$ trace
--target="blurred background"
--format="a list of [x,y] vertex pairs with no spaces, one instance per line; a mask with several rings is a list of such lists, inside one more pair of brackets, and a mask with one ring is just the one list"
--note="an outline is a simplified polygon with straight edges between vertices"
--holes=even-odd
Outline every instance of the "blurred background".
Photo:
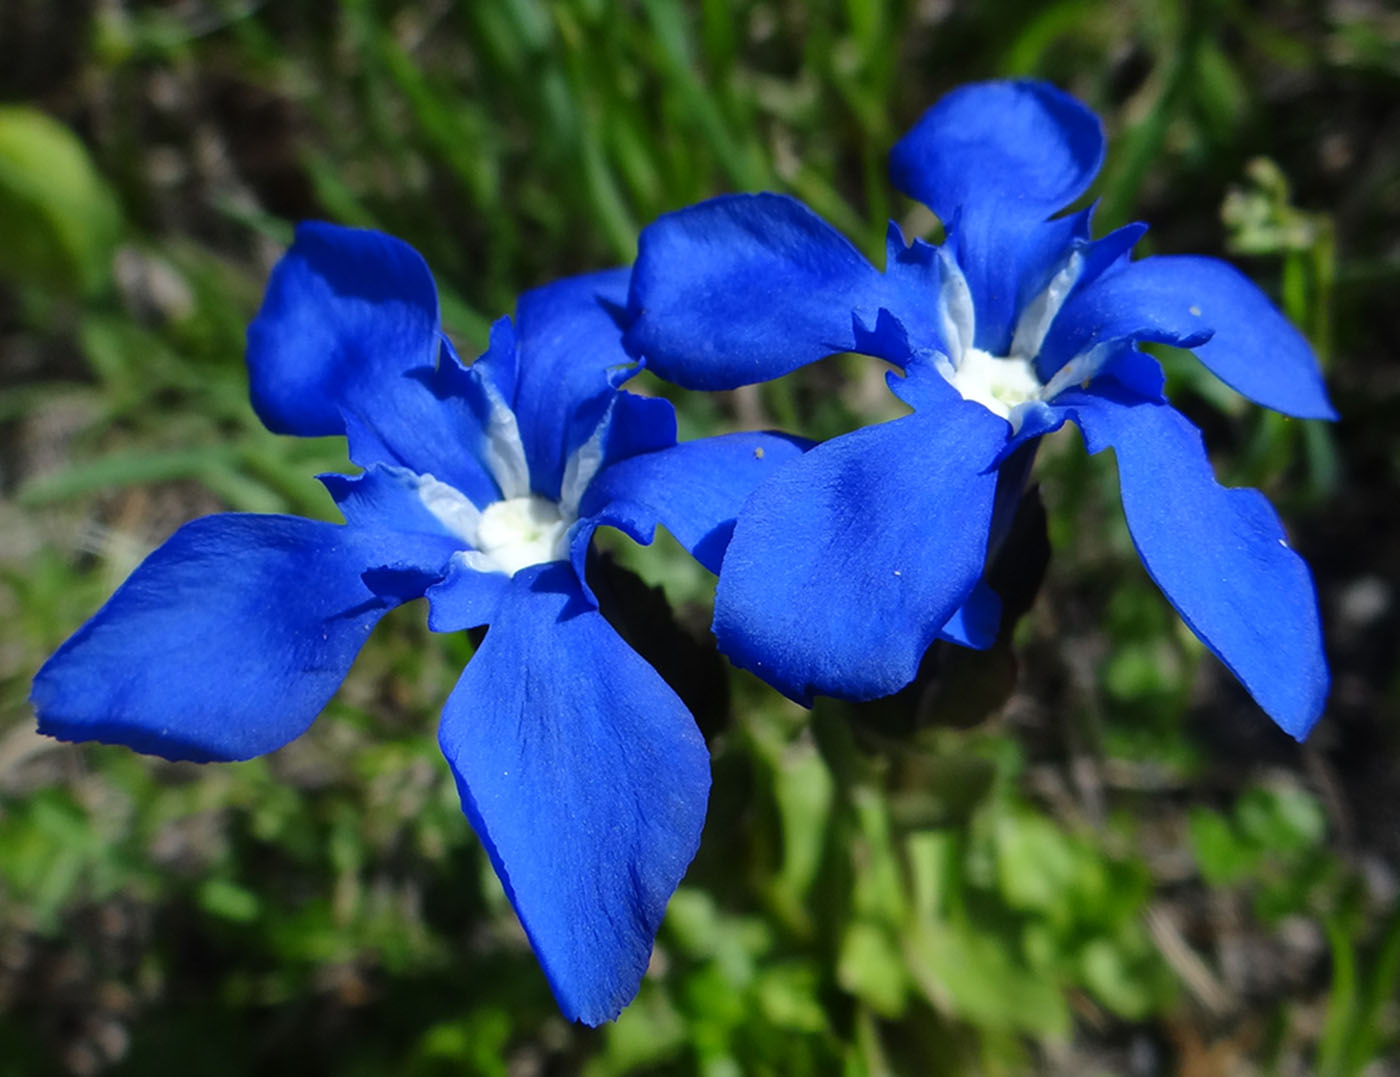
[[[1382,0],[1026,0],[870,2],[513,0],[495,1],[0,0],[0,1076],[40,1074],[1018,1074],[1400,1074],[1400,437],[1400,12]],[[1111,137],[1096,226],[1150,222],[1141,250],[1229,256],[1275,298],[1317,347],[1342,421],[1330,427],[1262,414],[1178,355],[1165,353],[1174,401],[1203,428],[1222,482],[1263,488],[1316,572],[1334,679],[1329,711],[1305,747],[1281,734],[1178,621],[1139,567],[1120,515],[1112,460],[1086,458],[1073,432],[1046,441],[1037,469],[1052,558],[1036,593],[1043,534],[1033,511],[1009,586],[1030,609],[992,653],[935,655],[918,685],[886,702],[803,711],[721,663],[707,640],[711,580],[664,535],[649,549],[608,542],[618,562],[665,591],[635,592],[681,628],[664,637],[713,750],[715,783],[703,848],[669,910],[641,996],[616,1024],[592,1031],[564,1022],[465,818],[434,739],[437,715],[472,642],[428,634],[417,603],[386,618],[322,720],[286,750],[245,764],[199,767],[37,737],[26,698],[33,671],[185,519],[225,508],[336,517],[314,474],[347,468],[342,442],[283,439],[261,429],[248,405],[242,334],[295,220],[311,217],[388,230],[419,247],[438,276],[447,328],[467,356],[521,290],[567,273],[630,261],[638,229],[660,212],[724,191],[770,189],[799,195],[881,262],[886,220],[936,235],[934,219],[888,187],[886,151],[936,96],[961,82],[1005,74],[1051,78],[1099,111]],[[759,425],[826,437],[894,414],[876,362],[841,356],[776,385],[708,397],[674,392],[684,437]]]

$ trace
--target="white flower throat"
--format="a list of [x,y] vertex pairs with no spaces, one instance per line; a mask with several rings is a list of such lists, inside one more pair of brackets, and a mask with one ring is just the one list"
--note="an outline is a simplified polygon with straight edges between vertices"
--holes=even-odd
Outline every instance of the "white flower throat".
[[496,570],[512,576],[521,569],[545,562],[568,559],[568,532],[571,521],[565,519],[558,504],[535,495],[497,501],[487,506],[480,516],[474,545],[482,560],[492,562]]
[[980,404],[1010,422],[1018,406],[1040,399],[1044,386],[1037,376],[1030,360],[1019,356],[998,357],[973,346],[965,350],[957,367],[945,376],[963,398]]
[[965,399],[982,405],[1011,424],[1013,432],[1020,430],[1027,406],[1051,399],[1070,384],[1091,377],[1101,358],[1094,350],[1072,359],[1046,383],[1039,380],[1034,361],[1054,320],[1083,269],[1082,253],[1075,249],[1045,287],[1020,313],[1008,354],[1001,357],[974,346],[975,309],[965,276],[951,255],[940,249],[942,280],[939,300],[950,357],[936,360],[940,373]]
[[501,498],[480,509],[458,489],[429,475],[415,475],[414,479],[420,501],[439,522],[466,547],[456,555],[475,571],[512,576],[529,566],[569,558],[568,533],[575,517],[560,504],[534,494]]
[[591,438],[572,453],[565,465],[558,502],[534,493],[529,488],[529,469],[516,418],[505,402],[488,387],[493,409],[484,430],[482,457],[503,496],[481,509],[456,488],[429,475],[415,475],[419,500],[438,521],[467,546],[455,556],[475,571],[513,576],[527,567],[570,558],[569,532],[577,517],[582,494],[602,464],[602,437],[612,414],[610,408]]

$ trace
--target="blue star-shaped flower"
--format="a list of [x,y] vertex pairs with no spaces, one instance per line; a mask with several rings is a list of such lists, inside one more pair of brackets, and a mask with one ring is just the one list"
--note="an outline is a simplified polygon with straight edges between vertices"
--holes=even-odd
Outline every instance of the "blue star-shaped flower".
[[981,577],[1022,491],[1035,440],[1072,419],[1091,452],[1114,448],[1126,518],[1144,566],[1186,622],[1288,733],[1303,738],[1322,710],[1328,683],[1313,581],[1260,493],[1216,485],[1198,431],[1164,400],[1161,366],[1136,348],[1148,340],[1190,348],[1221,380],[1261,404],[1300,418],[1334,418],[1308,343],[1249,280],[1219,260],[1191,256],[1129,257],[1146,226],[1135,224],[1091,240],[1091,210],[1053,217],[1087,190],[1103,159],[1103,136],[1096,116],[1067,94],[1040,82],[995,82],[961,87],[936,103],[892,152],[895,185],[932,208],[948,227],[945,245],[907,244],[892,225],[886,272],[880,273],[827,224],[798,202],[772,194],[721,198],[665,216],[643,232],[629,299],[628,346],[662,376],[688,387],[718,389],[773,378],[834,352],[859,351],[889,360],[904,371],[889,383],[914,414],[834,439],[786,467],[755,492],[741,512],[716,590],[715,630],[724,651],[800,702],[819,692],[850,698],[880,697],[911,681],[924,650],[939,636],[984,646],[994,635],[1000,610]]
[[41,732],[63,739],[119,743],[172,759],[235,760],[270,752],[303,733],[334,693],[373,626],[389,608],[426,595],[434,631],[491,626],[444,708],[439,737],[470,820],[485,845],[565,1014],[593,1025],[616,1016],[637,991],[664,908],[698,847],[709,787],[708,754],[691,715],[671,688],[605,621],[582,574],[592,531],[606,523],[647,544],[661,522],[705,565],[717,571],[738,505],[763,476],[802,451],[795,441],[769,434],[738,434],[679,444],[670,403],[617,389],[634,371],[613,315],[625,300],[628,272],[619,270],[557,282],[522,295],[515,319],[496,322],[486,356],[464,367],[440,332],[435,285],[420,255],[400,241],[377,233],[306,223],[274,273],[247,347],[255,409],[271,430],[296,436],[345,435],[362,475],[322,477],[347,521],[339,525],[286,516],[216,515],[178,530],[38,672],[32,693]]

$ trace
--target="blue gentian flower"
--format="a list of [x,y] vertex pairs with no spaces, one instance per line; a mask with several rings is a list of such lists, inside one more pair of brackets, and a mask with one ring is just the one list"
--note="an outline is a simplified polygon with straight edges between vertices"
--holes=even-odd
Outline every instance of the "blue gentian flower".
[[662,522],[705,566],[717,570],[738,506],[757,481],[801,449],[779,435],[737,434],[678,444],[671,405],[617,389],[638,367],[624,352],[614,316],[626,299],[625,269],[560,281],[522,295],[515,317],[494,324],[488,353],[467,368],[440,332],[436,287],[420,255],[391,236],[307,223],[274,272],[247,346],[254,407],[272,431],[302,436],[345,435],[360,475],[322,477],[347,521],[340,525],[286,516],[218,515],[189,522],[144,561],[107,604],[40,669],[31,692],[41,732],[63,739],[118,743],[171,759],[237,761],[272,751],[300,735],[331,698],[374,624],[393,606],[426,595],[431,629],[447,632],[490,625],[483,642],[444,706],[439,737],[471,823],[484,844],[565,1014],[593,1025],[616,1016],[637,992],[664,908],[696,851],[706,808],[710,772],[705,744],[683,702],[602,617],[582,571],[591,535],[606,523],[646,544]]
[[818,693],[861,699],[886,695],[912,680],[925,649],[938,637],[984,646],[994,637],[1000,610],[981,577],[1020,495],[1036,439],[1072,420],[1092,453],[1114,449],[1127,523],[1146,569],[1185,621],[1287,733],[1304,738],[1322,710],[1328,684],[1313,580],[1259,492],[1216,484],[1197,429],[1165,401],[1161,366],[1136,346],[1147,340],[1191,349],[1214,374],[1245,396],[1291,416],[1333,419],[1315,358],[1305,340],[1249,280],[1221,260],[1190,255],[1129,259],[1142,224],[1091,239],[1092,208],[1054,217],[1083,194],[1100,168],[1105,144],[1097,117],[1073,98],[1042,82],[971,84],[940,99],[892,151],[893,181],[944,221],[948,239],[937,248],[890,229],[886,270],[881,274],[832,228],[797,201],[770,194],[721,198],[665,216],[644,230],[630,294],[628,344],[656,373],[684,386],[714,390],[774,378],[832,353],[856,350],[900,367],[888,383],[913,414],[836,438],[793,462],[756,490],[741,512],[716,590],[715,631],[725,652],[801,703]]

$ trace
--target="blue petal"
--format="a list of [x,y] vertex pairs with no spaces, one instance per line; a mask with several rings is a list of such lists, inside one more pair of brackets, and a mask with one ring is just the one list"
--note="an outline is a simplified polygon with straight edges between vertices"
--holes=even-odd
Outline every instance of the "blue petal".
[[583,516],[593,516],[617,501],[631,506],[629,534],[651,530],[658,522],[664,525],[688,551],[713,572],[718,573],[740,506],[755,487],[786,462],[799,456],[811,444],[800,439],[772,433],[736,433],[678,444],[663,450],[632,457],[603,469],[588,488],[579,509]]
[[1263,708],[1290,735],[1303,740],[1322,712],[1330,681],[1322,646],[1317,600],[1307,563],[1289,547],[1283,528],[1268,501],[1254,489],[1227,489],[1216,484],[1197,429],[1170,406],[1145,402],[1122,401],[1086,391],[1068,400],[1092,453],[1111,446],[1115,450],[1126,521],[1146,569],[1194,633],[1230,668]]
[[715,629],[722,651],[796,701],[809,703],[814,693],[864,700],[891,693],[911,680],[926,649],[967,599],[983,570],[997,473],[989,467],[1007,434],[1007,424],[981,405],[961,401],[860,430],[825,443],[785,466],[754,491],[740,513],[716,590]]
[[435,286],[424,260],[409,245],[384,234],[307,221],[297,227],[295,242],[273,270],[260,312],[247,331],[252,403],[262,421],[274,432],[307,436],[343,434],[340,406],[361,402],[410,370],[433,367],[438,349],[438,306]]
[[469,430],[452,445],[453,451],[477,461],[490,476],[488,493],[483,501],[472,495],[473,502],[482,508],[498,498],[518,498],[530,493],[530,471],[519,421],[513,410],[520,368],[516,329],[509,317],[501,317],[491,325],[487,351],[467,368],[454,355],[445,354],[429,383],[437,397],[463,409],[470,419],[462,424]]
[[598,605],[598,599],[587,580],[592,538],[597,529],[605,526],[617,529],[639,544],[648,545],[655,539],[656,516],[650,509],[630,501],[613,501],[595,512],[576,521],[569,533],[569,559],[576,576],[581,582],[582,591],[589,602]]
[[444,710],[439,740],[458,783],[465,810],[491,858],[566,1016],[594,1025],[615,1017],[637,992],[666,905],[698,847],[709,788],[709,759],[704,742],[684,705],[651,667],[630,649],[583,596],[570,566],[558,563],[523,570],[514,578],[493,623]]
[[1154,403],[1168,403],[1165,394],[1165,375],[1160,363],[1156,359],[1129,346],[1120,349],[1101,367],[1095,377],[1111,379],[1122,393]]
[[386,388],[381,402],[372,412],[343,413],[351,460],[366,468],[380,464],[439,479],[466,495],[475,505],[484,506],[501,497],[496,481],[483,463],[482,444],[485,438],[477,419],[465,397],[439,397],[430,386],[416,378],[405,378],[402,385]]
[[1246,276],[1218,259],[1196,256],[1156,256],[1131,263],[1123,271],[1106,276],[1101,286],[1110,298],[1090,294],[1098,308],[1109,302],[1125,307],[1133,305],[1168,325],[1200,324],[1214,332],[1205,341],[1185,344],[1222,381],[1259,404],[1299,418],[1336,419],[1336,413],[1329,402],[1318,363],[1306,339]]
[[641,454],[666,449],[676,444],[676,418],[674,409],[669,401],[659,397],[647,397],[620,390],[613,400],[599,438],[602,451],[601,461],[603,466]]
[[931,207],[946,226],[957,261],[967,279],[976,310],[975,345],[995,355],[1006,355],[1020,311],[1068,255],[1072,241],[1087,238],[1092,209],[1054,222],[1046,219],[1086,192],[1103,161],[1104,143],[1101,126],[1093,113],[1075,99],[1047,83],[1027,81],[1004,81],[969,85],[949,93],[932,106],[891,152],[891,176],[897,187]]
[[[1069,291],[1059,296],[1057,301],[1048,306],[1043,305],[1028,309],[1018,319],[1012,352],[1033,357],[1037,375],[1044,382],[1049,382],[1066,357],[1051,356],[1042,349],[1060,311],[1073,300],[1074,295],[1087,289],[1104,274],[1127,264],[1132,248],[1147,230],[1145,225],[1134,222],[1094,241],[1078,238],[1072,241],[1072,249],[1063,253],[1034,291],[1024,290],[1018,294],[1022,306],[1033,302],[1041,295],[1051,295],[1045,288],[1054,273],[1078,260],[1078,269],[1070,283]],[[1041,316],[1035,320],[1029,317],[1030,309],[1035,309]]]
[[1009,350],[1022,312],[1066,262],[1075,246],[1087,240],[1093,206],[1067,217],[1044,222],[1028,221],[987,206],[985,211],[962,212],[949,228],[949,239],[972,296],[975,319],[973,344],[994,355],[1006,355]]
[[[471,449],[478,437],[477,422],[466,402],[445,389],[435,368],[444,341],[439,332],[436,287],[418,252],[396,239],[379,233],[311,222],[298,226],[295,242],[273,271],[259,316],[249,327],[247,356],[254,408],[268,427],[276,432],[303,435],[348,435],[351,459],[362,466],[385,462],[437,477],[483,503],[496,497],[494,484]],[[456,365],[450,353],[443,363]]]
[[1058,408],[1053,405],[1038,401],[1029,403],[1020,412],[1019,417],[1021,425],[999,450],[996,461],[998,467],[1002,466],[1018,450],[1031,441],[1058,430],[1067,420],[1067,416]]
[[1104,141],[1101,126],[1092,112],[1074,98],[1047,83],[1028,81],[1002,81],[968,85],[948,93],[931,107],[891,152],[891,176],[896,187],[929,206],[947,225],[960,213],[995,211],[1024,221],[1042,220],[1074,201],[1088,188],[1103,161]]
[[[462,393],[467,391],[461,374],[469,370],[490,387],[490,395],[497,397],[510,408],[514,406],[516,389],[520,375],[517,335],[514,324],[509,316],[495,319],[490,328],[487,351],[468,366],[458,359],[452,367],[440,363],[443,378],[453,380],[455,392]],[[479,384],[474,391],[480,393],[485,392]],[[454,348],[451,352],[456,359]]]
[[1038,371],[1055,372],[1068,361],[1098,346],[1120,341],[1152,341],[1192,349],[1210,339],[1215,327],[1206,319],[1204,305],[1182,297],[1153,265],[1159,258],[1149,258],[1108,271],[1085,287],[1073,291],[1051,326],[1037,358]]
[[1002,606],[1000,597],[983,581],[979,580],[964,603],[944,625],[937,634],[939,639],[974,649],[985,650],[995,643],[1001,620]]
[[[502,496],[497,479],[488,466],[491,411],[484,403],[477,383],[485,373],[474,365],[470,370],[462,366],[444,340],[437,369],[416,371],[385,385],[359,410],[343,409],[351,459],[367,468],[378,462],[401,467],[446,482],[481,507]],[[492,328],[492,347],[509,321],[503,318]]]
[[866,319],[857,318],[853,350],[881,358],[902,367],[916,355],[951,351],[946,339],[942,307],[938,300],[943,283],[944,263],[937,248],[917,238],[907,245],[897,225],[892,221],[887,230],[885,287],[887,292],[873,325]]
[[373,532],[392,533],[405,539],[422,536],[424,548],[446,551],[448,555],[465,545],[462,534],[451,529],[429,509],[425,496],[436,483],[406,469],[376,464],[359,476],[324,474],[319,477],[350,525],[355,528]]
[[880,308],[873,326],[864,324],[859,315],[853,316],[853,351],[863,354],[882,358],[902,368],[916,354],[910,340],[910,332],[901,318],[895,316],[886,308]]
[[592,436],[613,398],[615,387],[637,370],[636,362],[623,348],[619,322],[626,304],[629,270],[617,269],[562,280],[525,292],[517,303],[515,325],[519,364],[515,392],[509,399],[518,420],[534,492],[557,499],[568,456]]
[[882,275],[838,232],[799,201],[773,194],[725,196],[662,216],[642,231],[629,299],[627,344],[657,375],[689,388],[725,389],[772,379],[831,354],[854,348],[852,313],[873,325],[886,289]]
[[319,476],[345,516],[348,525],[364,542],[371,536],[381,552],[364,574],[364,582],[374,593],[397,604],[417,598],[442,579],[454,555],[468,545],[466,530],[454,531],[427,507],[424,497],[435,483],[407,470],[375,464],[361,476],[325,475]]
[[1148,226],[1141,222],[1133,222],[1115,230],[1097,240],[1084,244],[1082,248],[1083,265],[1074,286],[1082,289],[1111,269],[1126,264],[1130,257],[1132,249],[1148,230]]
[[492,622],[509,587],[511,578],[502,573],[483,573],[472,568],[458,556],[450,562],[445,576],[425,591],[430,604],[428,624],[432,631],[441,633],[460,631],[477,627]]
[[910,408],[921,411],[944,407],[962,399],[959,393],[938,370],[934,356],[926,353],[913,355],[907,363],[903,374],[892,371],[886,373],[886,382],[892,393]]
[[66,740],[94,740],[122,744],[171,759],[216,760],[244,759],[276,749],[301,734],[332,697],[370,630],[388,606],[365,586],[360,575],[383,554],[349,528],[284,516],[223,515],[202,518],[184,526],[144,561],[106,604],[37,673],[32,692],[41,732]]

